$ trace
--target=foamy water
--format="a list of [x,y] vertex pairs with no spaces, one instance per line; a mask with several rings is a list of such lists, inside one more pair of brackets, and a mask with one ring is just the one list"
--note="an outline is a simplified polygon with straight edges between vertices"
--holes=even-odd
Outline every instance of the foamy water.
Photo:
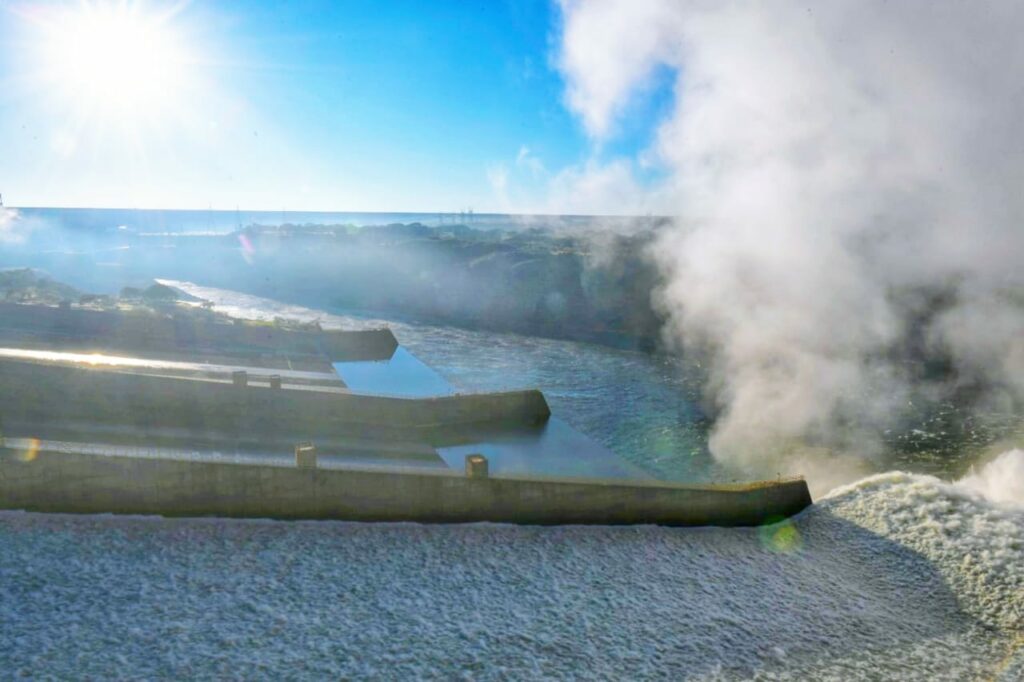
[[1024,450],[1014,449],[1002,454],[978,471],[970,474],[959,481],[957,486],[977,494],[994,503],[1019,507],[1024,505]]
[[[717,482],[744,477],[743,472],[727,470],[714,460],[706,446],[711,419],[703,412],[701,395],[702,371],[670,358],[623,351],[592,344],[337,314],[187,282],[161,280],[215,304],[215,309],[236,317],[266,320],[276,317],[317,322],[327,328],[370,328],[389,325],[402,343],[460,392],[533,388],[543,390],[555,414],[596,441],[654,475],[667,480]],[[822,458],[810,449],[805,470],[818,493],[828,490],[823,480],[850,482],[870,471],[905,470],[956,478],[993,453],[988,444],[999,441],[1024,443],[1024,415],[1012,412],[983,414],[958,411],[955,406],[943,405],[938,414],[923,414],[921,423],[908,425],[905,431],[884,434],[892,449],[879,461],[850,463],[835,457],[822,467]],[[847,464],[845,475],[837,474],[839,464]]]
[[[762,529],[463,526],[120,518],[0,513],[0,669],[68,677],[227,677],[501,679],[816,679],[1021,680],[1024,671],[1024,452],[1011,448],[955,481],[901,471],[879,474],[833,491],[790,522]],[[494,354],[506,380],[537,383],[548,392],[555,412],[605,442],[630,445],[634,461],[644,453],[644,434],[693,417],[688,386],[670,403],[671,382],[642,384],[654,360],[585,346],[502,335],[464,358],[467,331],[392,325],[403,342],[451,381],[487,389],[487,367],[466,368]],[[691,457],[678,444],[701,438],[696,430],[664,440],[676,449],[664,458],[653,447],[645,466],[714,478],[718,474],[696,445]],[[221,294],[238,315],[318,316],[324,326],[346,323],[325,313],[253,299],[242,305],[229,292]],[[610,428],[607,393],[620,376],[631,376],[615,404],[643,424]]]
[[877,476],[836,492],[786,524],[764,529],[674,529],[654,527],[522,527],[487,524],[461,526],[206,520],[0,513],[0,669],[10,673],[82,678],[151,677],[465,679],[816,679],[1020,680],[1024,665],[1024,514],[930,477],[894,473]]
[[391,326],[400,343],[437,372],[458,392],[541,388],[556,415],[633,464],[657,476],[678,481],[729,481],[736,476],[719,468],[708,452],[697,383],[689,380],[686,369],[670,359],[612,349],[596,345],[502,333],[490,333],[332,313],[227,290],[170,280],[159,280],[214,304],[214,310],[245,319],[271,320],[277,317],[307,322],[318,321],[324,328],[363,329]]

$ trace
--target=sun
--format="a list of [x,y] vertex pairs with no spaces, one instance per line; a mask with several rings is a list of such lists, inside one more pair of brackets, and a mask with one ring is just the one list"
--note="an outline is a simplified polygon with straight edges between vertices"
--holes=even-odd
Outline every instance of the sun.
[[56,95],[68,100],[76,108],[89,115],[148,116],[155,114],[162,108],[174,105],[185,84],[189,62],[187,49],[171,25],[172,13],[151,13],[140,3],[118,2],[81,3],[49,18],[44,31],[43,51],[44,69]]

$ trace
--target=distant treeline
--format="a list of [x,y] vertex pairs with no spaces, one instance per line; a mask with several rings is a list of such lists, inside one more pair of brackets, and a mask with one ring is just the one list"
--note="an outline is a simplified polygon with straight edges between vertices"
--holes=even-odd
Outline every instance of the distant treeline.
[[[111,304],[114,298],[159,303],[167,292],[150,288],[154,278],[185,280],[307,306],[413,318],[423,322],[589,341],[646,351],[658,349],[662,321],[651,306],[651,295],[659,276],[646,254],[664,219],[615,220],[606,224],[597,219],[586,226],[553,218],[550,222],[533,226],[400,223],[359,227],[345,224],[253,225],[228,233],[144,232],[115,226],[105,230],[81,230],[66,222],[37,220],[23,230],[24,239],[0,251],[0,265],[32,266],[89,294],[91,305]],[[84,295],[69,289],[34,292],[53,303]]]
[[511,231],[483,230],[464,225],[429,226],[417,223],[358,228],[341,225],[248,227],[237,235],[252,277],[246,277],[247,289],[265,296],[326,305],[334,308],[397,312],[429,322],[592,341],[647,351],[656,350],[663,321],[652,308],[651,295],[658,282],[657,271],[646,255],[655,232],[563,234],[540,228]]

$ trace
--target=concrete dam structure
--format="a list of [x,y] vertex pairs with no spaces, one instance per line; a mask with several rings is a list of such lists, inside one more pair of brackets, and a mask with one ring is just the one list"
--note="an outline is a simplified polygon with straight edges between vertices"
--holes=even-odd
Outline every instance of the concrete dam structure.
[[169,354],[199,356],[242,356],[258,359],[273,366],[286,357],[294,364],[313,362],[321,367],[326,357],[336,360],[381,360],[391,357],[399,343],[388,328],[349,331],[335,330],[282,328],[271,324],[226,320],[204,311],[172,310],[164,314],[143,310],[129,311],[31,305],[0,302],[0,344],[41,349],[89,352],[145,352],[148,357],[159,358]]
[[537,390],[458,395],[418,399],[343,393],[344,385],[294,385],[278,388],[249,382],[249,371],[244,384],[207,379],[149,375],[95,368],[0,359],[0,386],[18,386],[17,390],[0,394],[0,411],[7,425],[53,422],[128,426],[141,430],[158,426],[191,430],[195,433],[224,434],[236,437],[265,436],[287,431],[299,431],[314,435],[341,435],[355,433],[400,433],[425,438],[444,438],[444,432],[475,424],[529,425],[542,423],[552,414],[542,394]]
[[475,477],[452,471],[393,471],[266,466],[38,452],[27,462],[9,449],[1,460],[0,497],[3,507],[48,512],[150,514],[170,516],[211,516],[292,519],[341,519],[363,521],[470,522],[484,521],[549,525],[570,524],[632,524],[753,526],[775,521],[799,512],[812,502],[803,479],[734,486],[693,486],[600,480],[558,480]]
[[[17,309],[0,324],[0,417],[4,439],[0,454],[0,508],[55,512],[399,521],[704,525],[757,525],[792,515],[812,503],[803,479],[735,485],[678,485],[657,481],[554,418],[541,391],[533,390],[470,394],[454,392],[418,397],[377,394],[363,379],[358,392],[347,386],[340,362],[385,362],[401,348],[390,331],[338,332],[225,322],[208,317],[185,321],[179,316],[5,305]],[[180,330],[172,337],[152,342],[154,331]]]

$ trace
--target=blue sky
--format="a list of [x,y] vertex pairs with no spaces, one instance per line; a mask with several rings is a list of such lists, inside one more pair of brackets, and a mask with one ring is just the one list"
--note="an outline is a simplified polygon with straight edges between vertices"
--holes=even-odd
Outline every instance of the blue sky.
[[[168,4],[119,4],[102,16],[125,14],[132,17],[96,43],[103,56],[54,54],[77,42],[87,17],[110,4],[0,2],[0,149],[0,189],[9,205],[166,207],[335,210],[488,211],[580,211],[580,205],[561,206],[549,189],[560,173],[591,164],[631,158],[648,145],[669,100],[667,81],[636,103],[613,139],[595,146],[565,104],[563,79],[554,65],[559,41],[559,7],[543,0],[467,2],[193,2],[168,15]],[[174,79],[146,74],[139,45],[123,35],[142,25],[155,27],[157,39],[145,38],[140,44],[173,44]]]

